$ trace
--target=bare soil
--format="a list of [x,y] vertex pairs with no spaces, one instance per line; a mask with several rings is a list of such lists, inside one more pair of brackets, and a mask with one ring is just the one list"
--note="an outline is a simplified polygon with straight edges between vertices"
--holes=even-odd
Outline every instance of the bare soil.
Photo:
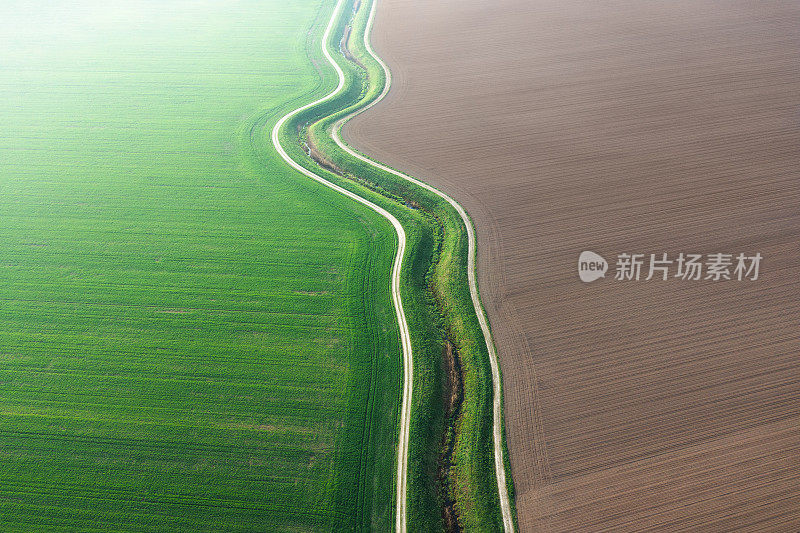
[[[495,335],[504,378],[506,421],[520,526],[523,531],[639,531],[647,529],[722,531],[800,531],[800,52],[800,4],[791,1],[679,0],[670,2],[543,0],[380,0],[372,42],[393,71],[395,85],[386,100],[347,125],[344,136],[365,153],[444,189],[469,211],[478,229],[478,280]],[[577,278],[577,256],[590,249],[613,261],[617,253],[762,253],[762,278],[753,282],[614,281],[611,277],[586,285]]]

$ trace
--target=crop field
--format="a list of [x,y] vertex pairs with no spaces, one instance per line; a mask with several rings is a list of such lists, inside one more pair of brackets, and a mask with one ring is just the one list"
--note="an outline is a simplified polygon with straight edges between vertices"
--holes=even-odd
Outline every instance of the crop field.
[[335,2],[314,0],[130,2],[60,1],[36,4],[14,0],[0,4],[0,409],[0,530],[319,531],[391,528],[400,358],[388,282],[395,235],[379,216],[289,170],[268,145],[269,129],[281,114],[333,88],[336,77],[319,66],[318,42]]
[[[466,207],[478,232],[478,276],[502,366],[509,449],[520,531],[800,531],[800,327],[800,151],[800,61],[800,11],[796,3],[774,0],[754,4],[742,1],[612,2],[443,0],[429,3],[383,0],[378,10],[373,42],[394,73],[394,92],[344,128],[344,137],[361,152],[439,187]],[[584,285],[577,277],[576,261],[582,250],[592,250],[611,260],[617,253],[762,253],[761,279],[751,282],[624,282],[607,279]]]

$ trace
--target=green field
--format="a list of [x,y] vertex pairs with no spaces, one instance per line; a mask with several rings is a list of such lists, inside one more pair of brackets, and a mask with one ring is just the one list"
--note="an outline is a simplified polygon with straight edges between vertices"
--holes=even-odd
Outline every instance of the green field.
[[395,234],[380,216],[288,169],[265,141],[279,115],[335,87],[333,71],[325,66],[317,43],[335,2],[315,0],[124,2],[87,0],[34,3],[11,1],[0,3],[0,373],[0,513],[3,531],[70,530],[326,531],[366,527],[388,531],[392,518],[395,436],[400,373],[399,344],[387,288]]

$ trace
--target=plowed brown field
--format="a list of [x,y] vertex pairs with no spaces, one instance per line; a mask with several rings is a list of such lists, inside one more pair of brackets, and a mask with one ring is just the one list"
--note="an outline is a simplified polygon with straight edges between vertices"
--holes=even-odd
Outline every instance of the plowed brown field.
[[[720,531],[800,531],[800,108],[800,3],[789,1],[698,0],[593,2],[570,0],[381,0],[372,41],[394,72],[394,88],[384,102],[350,123],[344,136],[368,154],[444,189],[469,210],[478,231],[480,288],[496,337],[504,378],[507,431],[522,531],[635,531],[649,529]],[[576,259],[582,250],[594,250],[613,262],[619,252],[762,253],[762,274],[758,281],[614,281],[612,276],[587,285],[577,278]]]

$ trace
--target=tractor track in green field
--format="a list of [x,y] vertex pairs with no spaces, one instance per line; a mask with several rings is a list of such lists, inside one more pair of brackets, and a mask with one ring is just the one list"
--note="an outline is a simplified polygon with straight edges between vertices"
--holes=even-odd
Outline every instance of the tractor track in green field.
[[[336,97],[345,88],[345,77],[342,69],[330,54],[328,47],[331,31],[345,0],[338,0],[322,38],[322,53],[338,74],[338,85],[329,93],[282,116],[272,129],[271,136],[272,144],[287,164],[308,177],[372,209],[391,223],[398,237],[398,244],[392,268],[391,289],[402,346],[404,373],[397,454],[397,468],[395,514],[395,532],[405,533],[407,526],[407,504],[408,454],[411,417],[411,399],[413,387],[413,361],[410,334],[400,294],[400,276],[406,245],[406,233],[398,219],[384,208],[357,194],[328,180],[292,159],[281,145],[279,135],[281,127],[293,117],[302,112]],[[333,126],[331,137],[338,147],[347,154],[382,171],[389,173],[435,194],[455,209],[466,229],[468,241],[467,277],[471,302],[481,330],[489,357],[492,380],[492,427],[494,464],[503,529],[507,533],[515,530],[506,476],[503,437],[502,387],[499,366],[492,336],[478,291],[475,271],[476,241],[473,224],[463,207],[448,195],[426,183],[368,158],[350,147],[341,139],[340,130],[347,121],[372,107],[384,99],[391,86],[391,74],[389,68],[374,51],[369,40],[378,0],[373,0],[363,38],[366,50],[381,67],[385,76],[384,86],[378,97],[337,120]]]

